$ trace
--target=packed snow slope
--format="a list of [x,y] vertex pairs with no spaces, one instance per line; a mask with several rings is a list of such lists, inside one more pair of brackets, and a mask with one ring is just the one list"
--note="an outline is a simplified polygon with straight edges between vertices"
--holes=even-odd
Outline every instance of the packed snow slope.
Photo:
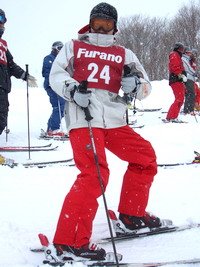
[[[25,168],[21,165],[13,168],[6,166],[0,166],[0,267],[35,267],[42,263],[43,255],[30,252],[29,247],[39,246],[38,233],[44,233],[52,240],[60,210],[65,196],[69,190],[79,172],[76,167],[71,167],[55,165],[44,168]],[[157,163],[164,163],[191,162],[194,158],[194,150],[200,151],[200,116],[196,115],[196,117],[180,115],[181,119],[189,122],[181,124],[163,123],[161,119],[165,117],[168,109],[173,100],[173,96],[167,80],[152,82],[153,89],[151,95],[142,102],[135,102],[138,109],[151,108],[163,108],[158,112],[138,112],[128,120],[137,120],[138,125],[146,125],[142,128],[134,130],[152,143],[157,155]],[[200,164],[193,164],[167,168],[159,167],[152,186],[147,210],[162,218],[171,218],[176,225],[200,222]],[[51,107],[46,94],[43,88],[30,88],[27,95],[26,83],[22,83],[20,88],[14,86],[9,96],[10,102],[10,107],[8,127],[10,131],[7,142],[5,132],[0,137],[0,146],[28,145],[27,122],[27,101],[29,104],[30,138],[31,145],[38,145],[50,143],[51,141],[39,140],[40,128],[46,129],[46,124],[51,112]],[[200,228],[187,231],[170,234],[159,235],[116,243],[117,251],[123,254],[123,262],[149,262],[181,259],[200,258]],[[107,206],[117,212],[118,203],[123,175],[128,165],[107,151],[107,155],[110,171],[110,180],[106,192]],[[27,152],[1,152],[4,156],[15,159],[18,163],[64,159],[73,157],[70,142],[53,141],[53,145],[58,146],[57,151],[45,152],[31,152],[30,156]],[[92,240],[98,240],[103,237],[109,236],[108,228],[102,198],[99,198],[99,209],[95,219]],[[101,245],[108,251],[112,251],[111,244]],[[61,127],[65,130],[64,120]],[[134,113],[129,109],[129,116]]]

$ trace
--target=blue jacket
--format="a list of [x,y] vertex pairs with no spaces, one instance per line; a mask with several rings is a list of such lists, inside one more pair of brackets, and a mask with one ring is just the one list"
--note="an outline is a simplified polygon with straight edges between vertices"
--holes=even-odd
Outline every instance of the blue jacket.
[[53,62],[55,59],[57,55],[57,53],[53,51],[51,51],[51,53],[44,58],[43,63],[42,71],[42,75],[45,79],[44,80],[44,87],[46,90],[49,86],[50,88],[49,81],[49,76],[50,72]]

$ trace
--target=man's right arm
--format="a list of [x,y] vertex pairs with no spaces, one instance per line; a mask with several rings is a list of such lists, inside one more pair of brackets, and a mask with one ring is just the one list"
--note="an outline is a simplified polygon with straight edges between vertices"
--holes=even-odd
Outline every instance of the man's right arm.
[[45,57],[43,61],[42,74],[42,75],[44,78],[48,78],[50,73],[50,72],[53,62],[52,58],[48,55],[48,56]]
[[24,72],[25,74],[25,71],[13,61],[13,57],[9,50],[8,49],[6,53],[7,61],[7,65],[10,77],[11,76],[13,76],[19,79],[23,77],[23,74],[25,78]]

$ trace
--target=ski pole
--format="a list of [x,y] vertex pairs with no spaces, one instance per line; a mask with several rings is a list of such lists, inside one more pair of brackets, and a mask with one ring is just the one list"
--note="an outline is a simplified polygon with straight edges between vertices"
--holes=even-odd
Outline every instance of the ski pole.
[[28,68],[28,64],[24,65],[26,66],[26,72],[27,80],[26,78],[27,92],[27,120],[28,132],[27,130],[28,138],[28,151],[29,159],[31,159],[30,156],[30,130],[29,115],[29,93],[28,78],[29,72]]
[[[133,100],[134,97],[133,113],[134,116],[136,112],[136,108],[135,103],[136,101],[137,91],[134,95],[133,97],[129,92],[129,94],[125,94],[124,92],[124,97],[123,97],[127,105],[126,114],[126,122],[128,126],[129,122],[128,113],[128,109],[129,103],[130,105]],[[131,70],[129,66],[128,65],[124,65],[124,77],[130,77],[137,76],[137,74],[135,73],[131,73]]]
[[[113,233],[110,220],[109,217],[108,207],[105,195],[105,191],[101,174],[100,169],[98,157],[94,140],[93,129],[92,131],[91,121],[93,118],[91,115],[88,107],[84,108],[83,109],[83,110],[85,114],[85,120],[87,121],[88,125],[89,133],[91,141],[92,149],[94,157],[97,173],[97,175],[101,189],[103,200],[104,205],[107,219],[110,235],[113,248],[114,256],[115,256],[116,266],[119,267],[119,263],[117,255],[116,245],[115,245]],[[79,91],[86,92],[87,90],[87,81],[83,81],[79,86]]]
[[134,96],[133,109],[133,115],[135,115],[137,111],[136,108],[136,102],[137,92]]
[[[126,114],[126,122],[128,126],[129,124],[128,109],[128,103],[130,100],[130,99],[129,95],[124,93],[124,99],[127,105]],[[130,74],[131,70],[129,66],[125,65],[124,66],[124,77],[126,77]]]
[[8,135],[10,132],[10,131],[7,125],[6,126],[5,132],[6,134],[6,142],[8,142]]
[[198,124],[198,122],[195,112],[194,113],[195,120]]
[[62,119],[61,110],[61,106],[60,101],[58,96],[57,95],[58,106],[59,112],[60,124],[60,128],[63,133],[62,121],[61,123]]
[[110,220],[109,217],[108,207],[105,195],[105,191],[101,174],[100,170],[98,157],[94,140],[94,137],[91,124],[91,121],[93,118],[90,113],[89,109],[88,107],[83,109],[85,114],[85,118],[88,123],[89,134],[90,136],[95,162],[97,173],[98,178],[100,185],[102,193],[104,205],[106,213],[107,220],[110,234],[112,244],[115,258],[116,264],[117,267],[119,267],[119,263],[118,260],[116,247],[115,245],[113,233]]
[[126,122],[128,126],[129,122],[128,111],[128,106],[130,102],[129,100],[131,99],[129,98],[128,94],[125,94],[125,92],[123,97],[125,101],[127,106],[126,109]]

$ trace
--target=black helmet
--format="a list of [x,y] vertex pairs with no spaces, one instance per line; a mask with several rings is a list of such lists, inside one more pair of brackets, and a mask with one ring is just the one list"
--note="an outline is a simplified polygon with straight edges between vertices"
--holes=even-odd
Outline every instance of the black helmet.
[[56,49],[54,50],[60,51],[63,46],[63,43],[61,41],[57,41],[52,44],[52,49]]
[[118,18],[118,16],[116,8],[109,4],[104,2],[102,2],[95,6],[91,11],[90,16],[90,20],[94,18],[101,18],[110,19],[114,20],[115,24],[116,25]]
[[176,51],[182,52],[183,54],[184,50],[184,45],[180,42],[176,42],[178,43],[175,43],[173,50]]
[[0,23],[4,23],[2,24],[6,23],[7,19],[6,18],[5,13],[1,8],[0,11]]

